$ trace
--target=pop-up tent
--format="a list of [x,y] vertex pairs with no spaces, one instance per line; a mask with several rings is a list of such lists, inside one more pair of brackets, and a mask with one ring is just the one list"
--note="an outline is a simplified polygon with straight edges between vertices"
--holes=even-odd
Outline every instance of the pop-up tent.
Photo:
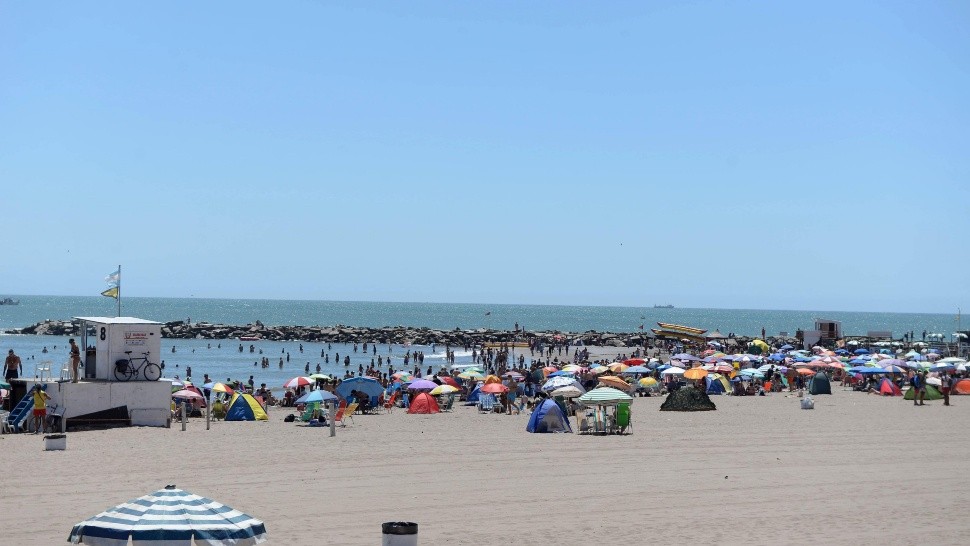
[[887,378],[883,378],[880,383],[878,389],[881,394],[887,396],[902,396],[902,392],[900,388]]
[[466,400],[466,405],[475,405],[479,400],[481,385],[476,385],[475,387],[468,396]]
[[963,378],[965,379],[960,379],[954,382],[951,391],[952,394],[958,394],[962,395],[966,394],[970,394],[970,379]]
[[368,377],[354,377],[342,381],[335,390],[336,394],[345,400],[351,397],[351,391],[356,390],[360,391],[368,395],[371,399],[369,405],[373,407],[377,406],[379,397],[383,394],[384,388],[379,382],[372,378]]
[[260,420],[264,421],[268,420],[268,416],[257,401],[250,394],[237,394],[233,395],[227,410],[226,411],[225,421],[249,421]]
[[554,401],[550,399],[546,399],[536,406],[531,415],[527,427],[527,432],[534,433],[559,433],[572,432],[569,422],[559,405]]
[[421,392],[414,396],[410,403],[408,410],[408,414],[427,414],[440,413],[440,409],[435,399],[429,393]]
[[[942,399],[942,394],[935,386],[927,384],[926,387],[926,392],[923,400],[938,400]],[[913,400],[915,394],[911,386],[906,392],[904,396],[904,400]]]
[[832,395],[830,383],[828,377],[825,373],[820,371],[811,379],[809,387],[809,393],[813,395],[824,394]]
[[709,395],[713,394],[718,395],[723,394],[729,387],[727,384],[727,380],[722,376],[718,374],[709,374],[705,379],[707,384],[706,393]]

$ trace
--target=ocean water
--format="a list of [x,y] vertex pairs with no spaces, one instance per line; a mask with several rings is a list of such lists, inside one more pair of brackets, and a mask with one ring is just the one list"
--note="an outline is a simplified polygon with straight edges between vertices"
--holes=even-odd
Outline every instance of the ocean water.
[[[950,333],[956,329],[955,315],[930,314],[702,309],[657,309],[653,308],[372,302],[356,302],[143,298],[124,298],[121,314],[159,321],[187,320],[229,324],[246,324],[258,320],[268,325],[425,326],[438,329],[513,328],[516,322],[528,330],[597,331],[629,332],[653,326],[658,322],[669,322],[747,335],[758,335],[763,326],[769,334],[812,327],[816,317],[842,321],[845,334],[863,335],[870,330],[890,330],[898,337],[905,331]],[[371,364],[371,359],[390,357],[395,369],[402,369],[405,351],[421,351],[426,355],[422,372],[431,366],[435,372],[445,363],[444,347],[378,345],[378,353],[353,352],[353,345],[302,342],[283,342],[263,341],[252,343],[255,352],[249,353],[249,342],[241,343],[235,340],[203,340],[163,339],[160,358],[165,364],[164,376],[184,378],[189,365],[197,382],[207,372],[213,380],[247,380],[252,374],[255,381],[278,389],[287,379],[303,374],[307,364],[314,373],[319,363],[322,373],[340,376]],[[20,299],[20,306],[0,306],[0,329],[19,328],[47,319],[65,320],[75,316],[115,316],[115,299],[100,297],[11,296]],[[33,376],[38,363],[49,362],[56,373],[67,360],[67,338],[48,336],[0,335],[0,351],[14,349],[23,359],[25,375]],[[456,349],[456,363],[471,363],[471,351]],[[341,360],[348,354],[352,359],[349,368],[336,361],[338,352]],[[264,356],[270,358],[270,367],[253,366]]]
[[[759,335],[763,326],[770,335],[785,331],[792,335],[798,328],[811,329],[816,318],[840,320],[846,335],[865,335],[867,331],[891,331],[899,338],[903,332],[914,331],[918,337],[924,330],[949,335],[957,329],[956,312],[949,314],[885,313],[828,311],[747,310],[683,308],[568,306],[488,304],[319,301],[176,298],[131,298],[123,298],[122,315],[160,321],[187,320],[231,324],[247,324],[258,320],[267,325],[409,326],[442,329],[513,328],[516,323],[529,330],[537,330],[634,332],[642,325],[648,329],[660,322],[681,324],[743,335]],[[71,297],[57,296],[11,296],[21,301],[18,306],[0,306],[0,329],[23,327],[47,319],[65,320],[75,316],[116,316],[115,300],[100,296]]]

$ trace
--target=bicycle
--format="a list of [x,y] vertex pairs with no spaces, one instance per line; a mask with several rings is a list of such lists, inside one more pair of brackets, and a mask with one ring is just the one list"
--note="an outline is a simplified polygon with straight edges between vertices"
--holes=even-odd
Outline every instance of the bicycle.
[[[128,358],[116,361],[114,373],[115,377],[120,381],[127,381],[134,378],[138,378],[143,373],[145,380],[152,381],[157,381],[161,376],[161,369],[159,365],[148,360],[149,352],[145,352],[141,358],[131,358],[131,351],[124,351]],[[136,366],[134,362],[141,362]]]

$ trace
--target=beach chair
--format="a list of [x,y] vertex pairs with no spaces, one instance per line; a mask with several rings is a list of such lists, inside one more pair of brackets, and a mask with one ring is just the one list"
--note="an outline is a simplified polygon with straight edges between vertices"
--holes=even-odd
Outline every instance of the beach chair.
[[359,404],[356,402],[350,404],[345,408],[344,419],[350,418],[353,422],[353,415],[357,409]]
[[602,406],[595,408],[593,415],[593,425],[592,432],[594,433],[605,434],[609,432],[609,426],[607,412]]
[[383,406],[385,413],[389,413],[392,412],[395,406],[396,400],[398,393],[394,392],[387,401],[386,400]]
[[477,406],[480,413],[489,413],[493,411],[496,403],[496,399],[494,395],[486,393],[487,394],[480,394],[479,399],[478,406]]
[[445,402],[440,409],[444,412],[448,412],[452,411],[452,409],[455,399],[456,398],[454,394],[449,394]]
[[620,434],[623,434],[628,427],[632,430],[631,417],[631,404],[627,403],[621,403],[617,405],[616,413],[615,424],[618,429]]
[[577,425],[577,429],[580,434],[588,434],[590,431],[589,414],[586,412],[576,412]]
[[334,417],[334,424],[340,424],[340,426],[345,427],[346,425],[345,419],[346,415],[346,411],[348,407],[345,402],[341,402]]
[[319,402],[314,402],[306,405],[306,409],[300,417],[300,421],[305,422],[309,422],[313,417],[315,411],[319,409]]

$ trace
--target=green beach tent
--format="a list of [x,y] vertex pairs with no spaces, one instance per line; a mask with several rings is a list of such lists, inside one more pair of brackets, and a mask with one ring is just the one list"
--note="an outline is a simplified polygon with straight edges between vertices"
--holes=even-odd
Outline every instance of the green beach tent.
[[[924,400],[939,400],[943,398],[939,390],[933,385],[926,385],[926,392]],[[904,396],[904,400],[914,400],[914,392],[911,386],[906,392]]]

